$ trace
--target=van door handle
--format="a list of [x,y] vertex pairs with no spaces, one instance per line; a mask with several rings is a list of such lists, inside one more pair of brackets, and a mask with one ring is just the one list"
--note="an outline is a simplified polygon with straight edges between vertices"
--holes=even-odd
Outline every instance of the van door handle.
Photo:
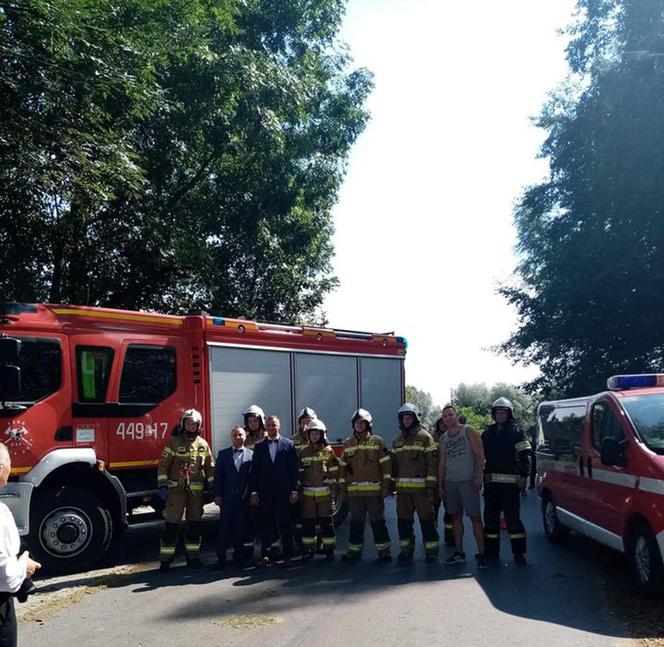
[[592,458],[589,457],[587,460],[587,469],[588,475],[591,479],[592,477]]
[[579,459],[579,467],[580,475],[583,476],[584,474],[583,461],[583,457],[582,455]]

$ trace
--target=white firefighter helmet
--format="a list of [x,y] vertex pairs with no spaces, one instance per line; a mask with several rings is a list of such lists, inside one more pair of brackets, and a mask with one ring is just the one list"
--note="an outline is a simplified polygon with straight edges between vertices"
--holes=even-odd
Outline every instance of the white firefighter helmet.
[[314,409],[310,407],[304,407],[300,412],[298,416],[298,422],[302,420],[302,418],[307,417],[311,418],[312,419],[317,418],[317,415]]
[[365,409],[361,408],[356,410],[353,415],[351,419],[352,426],[358,420],[363,420],[367,422],[370,430],[372,423],[372,416],[370,412]]
[[254,416],[258,417],[261,422],[262,428],[265,428],[265,415],[263,409],[257,405],[253,404],[243,412],[244,422],[245,420],[245,427],[247,423],[247,418],[250,416]]
[[317,430],[321,432],[321,441],[325,445],[329,444],[326,434],[327,430],[326,426],[323,421],[317,418],[313,418],[307,425],[305,430],[309,439],[311,431]]
[[421,414],[419,408],[415,405],[411,403],[407,402],[402,405],[403,406],[399,409],[398,414],[399,419],[403,414],[409,414],[413,415],[416,419],[418,423],[421,423]]
[[200,412],[192,408],[184,411],[181,417],[180,422],[180,426],[184,431],[184,426],[185,420],[190,419],[194,421],[197,426],[197,430],[200,431],[202,423],[202,416]]
[[499,397],[492,405],[491,411],[491,415],[494,419],[495,417],[496,410],[501,409],[508,411],[509,418],[513,418],[513,407],[511,401],[505,397]]

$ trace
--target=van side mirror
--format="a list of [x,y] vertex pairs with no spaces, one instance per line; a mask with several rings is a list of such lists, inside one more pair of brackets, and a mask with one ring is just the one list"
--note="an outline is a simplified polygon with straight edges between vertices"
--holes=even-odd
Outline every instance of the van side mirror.
[[609,437],[602,439],[600,450],[601,461],[604,465],[609,466],[626,467],[627,461],[625,449],[627,444],[626,441],[619,441],[614,438]]
[[0,364],[18,365],[21,348],[21,340],[10,337],[0,337]]
[[8,400],[14,400],[20,398],[21,386],[21,371],[19,367],[11,365],[0,365],[0,401],[4,402]]

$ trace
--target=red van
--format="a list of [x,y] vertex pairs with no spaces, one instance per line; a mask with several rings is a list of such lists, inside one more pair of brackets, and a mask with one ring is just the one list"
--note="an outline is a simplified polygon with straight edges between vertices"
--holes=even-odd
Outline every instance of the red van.
[[643,593],[650,594],[662,589],[664,581],[664,375],[619,375],[608,378],[608,391],[593,396],[540,403],[538,410],[539,438],[537,451],[538,489],[541,498],[544,530],[549,540],[557,542],[564,540],[573,529],[627,555],[638,587]]

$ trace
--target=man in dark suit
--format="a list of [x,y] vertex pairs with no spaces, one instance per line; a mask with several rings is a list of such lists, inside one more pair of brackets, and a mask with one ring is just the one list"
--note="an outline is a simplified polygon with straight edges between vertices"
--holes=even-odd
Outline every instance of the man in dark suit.
[[220,451],[215,465],[214,492],[214,500],[220,509],[220,515],[217,548],[217,562],[214,568],[219,571],[226,566],[226,555],[229,543],[233,543],[233,562],[238,563],[242,562],[244,525],[246,513],[246,503],[248,495],[248,485],[251,471],[253,454],[252,450],[245,448],[246,432],[242,427],[236,426],[230,431],[231,447]]
[[293,442],[279,434],[280,422],[276,416],[269,416],[266,421],[267,438],[255,446],[253,460],[251,480],[251,503],[258,506],[261,535],[261,558],[256,566],[266,566],[269,562],[269,552],[273,535],[273,526],[275,519],[281,536],[285,567],[290,564],[293,546],[293,538],[291,514],[291,507],[298,502],[299,472],[298,458]]

